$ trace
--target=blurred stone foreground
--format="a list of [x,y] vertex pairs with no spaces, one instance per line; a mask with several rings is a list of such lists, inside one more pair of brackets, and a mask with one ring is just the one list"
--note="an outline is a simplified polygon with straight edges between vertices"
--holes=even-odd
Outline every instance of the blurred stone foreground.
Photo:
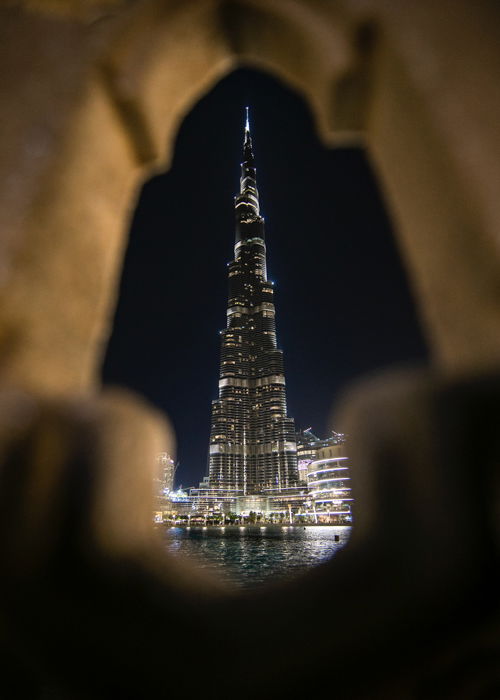
[[[297,0],[163,0],[4,2],[0,22],[0,212],[0,341],[0,697],[33,699],[318,697],[327,693],[330,698],[492,700],[500,698],[499,538],[500,534],[500,6],[495,1]],[[387,200],[433,354],[432,370],[382,376],[351,390],[334,424],[358,438],[351,450],[357,513],[351,544],[333,561],[291,582],[252,593],[235,593],[166,557],[151,528],[151,477],[143,468],[160,450],[172,451],[174,439],[166,421],[139,398],[122,391],[100,391],[98,376],[113,314],[129,216],[144,178],[168,168],[178,125],[196,101],[223,76],[239,65],[256,65],[276,75],[305,95],[325,143],[365,143]]]

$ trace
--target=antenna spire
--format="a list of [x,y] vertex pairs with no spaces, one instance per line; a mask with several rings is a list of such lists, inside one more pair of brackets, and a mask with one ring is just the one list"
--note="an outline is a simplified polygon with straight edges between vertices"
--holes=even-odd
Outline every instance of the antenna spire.
[[252,142],[250,130],[249,115],[249,108],[247,105],[245,108],[245,118],[244,141],[244,161],[253,161]]
[[252,140],[250,131],[249,114],[249,106],[245,107],[245,121],[243,151],[243,162],[241,163],[240,192],[236,198],[236,202],[237,220],[241,222],[257,221],[261,223],[262,219],[259,212],[259,198],[256,180],[256,172],[252,147]]

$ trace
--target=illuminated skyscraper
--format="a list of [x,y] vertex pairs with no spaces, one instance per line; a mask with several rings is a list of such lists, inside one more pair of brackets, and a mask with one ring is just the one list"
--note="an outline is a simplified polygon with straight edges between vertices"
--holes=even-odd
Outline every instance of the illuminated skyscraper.
[[158,467],[157,474],[157,482],[162,493],[168,493],[173,491],[175,471],[177,466],[169,454],[165,452],[162,452],[157,455],[157,463]]
[[262,494],[284,490],[297,483],[297,460],[294,421],[287,416],[283,354],[277,347],[273,295],[273,283],[267,280],[264,220],[260,213],[255,166],[247,110],[239,193],[235,198],[236,232],[234,259],[228,266],[228,290],[227,327],[221,331],[221,346],[219,398],[212,403],[212,419],[209,454],[209,469],[208,482],[211,489],[229,490],[243,495]]

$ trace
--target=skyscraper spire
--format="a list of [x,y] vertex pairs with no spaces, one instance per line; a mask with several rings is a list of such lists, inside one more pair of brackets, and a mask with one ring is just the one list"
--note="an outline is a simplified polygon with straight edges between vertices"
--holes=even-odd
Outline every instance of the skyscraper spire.
[[[256,180],[256,173],[249,121],[249,108],[246,106],[246,119],[244,132],[243,161],[241,164],[240,191],[239,195],[237,195],[235,203],[237,228],[236,233],[236,243],[242,240],[241,237],[242,230],[240,226],[241,223],[247,224],[252,222],[258,224],[263,224],[263,219],[260,215],[259,195]],[[262,230],[261,234],[264,238],[262,226]]]
[[244,133],[244,162],[254,161],[254,157],[252,149],[252,142],[250,129],[249,116],[249,108],[247,105],[246,110],[246,117]]

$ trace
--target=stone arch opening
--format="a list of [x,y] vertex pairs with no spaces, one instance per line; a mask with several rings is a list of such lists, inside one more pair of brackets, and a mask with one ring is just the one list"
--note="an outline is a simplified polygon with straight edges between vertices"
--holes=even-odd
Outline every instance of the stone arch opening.
[[[355,378],[393,364],[422,361],[426,353],[392,233],[371,171],[360,147],[344,147],[332,152],[320,143],[305,102],[268,73],[241,68],[223,78],[194,106],[181,125],[171,169],[146,185],[135,216],[126,258],[114,331],[104,367],[104,380],[138,390],[173,419],[178,438],[179,477],[184,486],[197,484],[204,473],[210,425],[210,403],[216,394],[219,353],[218,330],[225,325],[226,263],[231,258],[233,242],[233,190],[237,187],[241,145],[242,107],[246,99],[251,101],[261,200],[266,221],[270,278],[277,282],[278,338],[285,351],[289,411],[302,429],[312,425],[321,436],[329,433],[333,401]],[[191,432],[196,424],[198,437]]]

